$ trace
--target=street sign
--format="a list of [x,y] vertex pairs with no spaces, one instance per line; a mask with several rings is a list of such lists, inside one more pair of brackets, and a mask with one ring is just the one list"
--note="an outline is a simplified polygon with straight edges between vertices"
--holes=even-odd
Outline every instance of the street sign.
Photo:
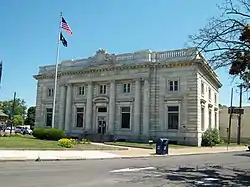
[[244,108],[234,107],[229,107],[228,110],[228,114],[232,113],[233,114],[244,114]]

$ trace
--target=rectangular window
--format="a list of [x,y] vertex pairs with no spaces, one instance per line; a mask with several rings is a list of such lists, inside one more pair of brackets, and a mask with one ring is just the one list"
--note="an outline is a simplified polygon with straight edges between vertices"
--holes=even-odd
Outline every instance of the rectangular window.
[[131,84],[129,83],[125,84],[123,84],[123,92],[126,93],[130,93],[131,91]]
[[98,107],[98,112],[107,112],[107,107]]
[[173,92],[177,92],[179,89],[179,83],[176,79],[176,81],[169,81],[169,91]]
[[52,125],[52,108],[47,108],[46,111],[46,126],[47,126],[51,127]]
[[216,105],[217,103],[217,94],[215,92],[214,97],[214,101]]
[[217,129],[218,128],[217,125],[217,112],[215,112],[214,117],[215,128]]
[[209,111],[209,128],[213,127],[212,126],[212,113],[210,109]]
[[78,89],[78,95],[83,96],[85,93],[85,87],[83,86],[79,86]]
[[205,110],[203,106],[201,108],[201,130],[204,131],[205,129],[205,115],[204,117],[205,111],[204,113]]
[[77,107],[76,118],[76,127],[83,127],[84,112],[84,108],[83,107],[79,107],[78,109]]
[[121,128],[126,129],[130,129],[130,107],[121,107],[121,119],[122,117],[121,122]]
[[205,83],[201,82],[201,94],[204,95],[204,84]]
[[168,108],[168,129],[178,129],[179,127],[179,106],[170,106],[166,107]]
[[52,97],[54,93],[54,89],[52,88],[48,88],[47,92],[47,96],[50,97]]
[[102,94],[106,94],[106,85],[100,85],[99,89],[99,93]]
[[209,100],[211,100],[211,89],[210,87],[208,93],[209,91]]

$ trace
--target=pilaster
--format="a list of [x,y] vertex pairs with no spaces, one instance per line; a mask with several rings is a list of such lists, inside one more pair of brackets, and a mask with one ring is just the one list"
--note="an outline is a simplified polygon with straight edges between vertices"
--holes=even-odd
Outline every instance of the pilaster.
[[71,118],[72,114],[71,116],[72,102],[72,86],[70,83],[68,86],[67,84],[67,89],[66,102],[65,117],[65,131],[68,132],[70,131],[70,125],[72,125],[71,122]]
[[93,92],[92,94],[93,90],[93,84],[92,82],[88,82],[87,95],[86,111],[86,123],[85,128],[86,126],[85,130],[90,131],[91,131],[92,127],[92,102]]
[[135,102],[134,107],[135,105],[134,116],[134,120],[133,125],[134,127],[133,131],[134,129],[134,135],[136,136],[140,134],[140,78],[139,78],[135,80]]
[[60,102],[59,117],[59,129],[64,129],[65,115],[65,102],[66,90],[66,86],[64,85],[60,85]]
[[149,88],[150,88],[149,81],[148,79],[144,79],[144,90],[143,107],[143,136],[148,137],[149,135],[149,95],[150,97],[149,92],[150,91]]
[[114,80],[110,82],[110,90],[109,105],[109,117],[108,132],[111,134],[115,133],[114,132],[115,115],[115,93],[116,87],[115,83],[116,84]]

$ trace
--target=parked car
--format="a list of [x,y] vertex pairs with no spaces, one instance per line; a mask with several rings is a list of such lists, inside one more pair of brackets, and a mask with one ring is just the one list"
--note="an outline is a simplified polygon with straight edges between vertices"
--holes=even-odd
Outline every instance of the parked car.
[[17,126],[15,129],[15,133],[26,134],[32,135],[31,134],[34,132],[32,130],[27,127],[23,126]]

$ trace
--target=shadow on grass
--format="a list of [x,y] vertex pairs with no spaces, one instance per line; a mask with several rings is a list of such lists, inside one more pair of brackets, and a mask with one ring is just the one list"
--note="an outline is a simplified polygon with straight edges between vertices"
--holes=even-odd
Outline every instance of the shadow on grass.
[[152,181],[153,180],[157,180],[157,182],[161,181],[162,184],[176,184],[177,186],[181,184],[187,186],[223,186],[227,187],[240,186],[250,186],[250,175],[249,171],[241,169],[231,168],[220,166],[210,166],[206,165],[202,167],[197,166],[196,168],[190,167],[180,167],[177,169],[171,169],[159,168],[155,171],[149,171],[148,175],[143,176],[141,180],[145,181],[146,180]]

